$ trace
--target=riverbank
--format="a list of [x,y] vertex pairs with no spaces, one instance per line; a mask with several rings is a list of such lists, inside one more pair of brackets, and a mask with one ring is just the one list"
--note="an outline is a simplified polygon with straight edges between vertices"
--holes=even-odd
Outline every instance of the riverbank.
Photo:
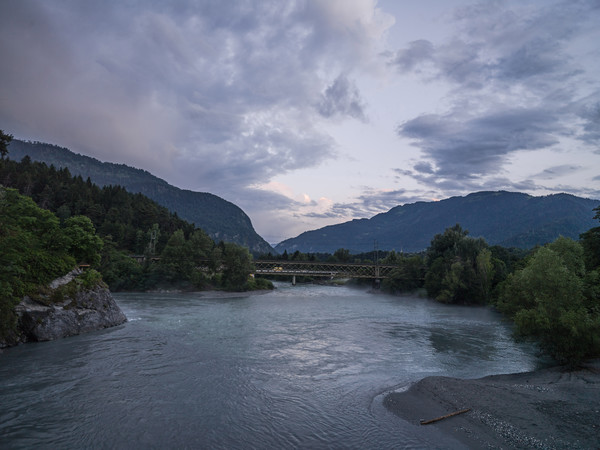
[[[600,360],[597,360],[576,371],[569,372],[561,368],[550,368],[531,372],[490,376],[479,379],[468,380],[444,377],[428,377],[412,385],[407,391],[388,394],[383,402],[386,408],[416,427],[434,427],[471,448],[597,448],[600,444]],[[468,412],[427,425],[420,425],[420,419],[428,420],[468,408]]]

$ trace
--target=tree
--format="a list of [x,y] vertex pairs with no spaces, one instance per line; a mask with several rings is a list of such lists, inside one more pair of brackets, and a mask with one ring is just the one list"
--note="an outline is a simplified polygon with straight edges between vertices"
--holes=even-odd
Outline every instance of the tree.
[[389,264],[392,260],[398,267],[392,270],[388,278],[384,279],[383,284],[384,288],[393,292],[399,292],[403,293],[410,292],[423,287],[423,279],[425,271],[425,265],[421,256],[417,255],[409,257],[398,257],[395,252],[391,252],[392,258],[384,260],[382,264]]
[[561,257],[562,261],[568,270],[579,277],[583,277],[585,273],[585,266],[583,258],[583,248],[579,243],[571,239],[561,236],[551,243],[547,244],[547,248],[557,253]]
[[[580,235],[580,239],[584,252],[584,257],[585,265],[587,270],[592,270],[600,267],[600,225],[599,227],[595,227]],[[600,205],[592,210],[596,212],[593,218],[599,220],[600,220]]]
[[134,259],[124,252],[116,249],[114,244],[110,239],[106,239],[102,255],[101,265],[99,269],[105,282],[108,284],[111,291],[128,290],[140,290],[145,287],[143,284],[144,276],[142,266]]
[[476,261],[476,271],[477,275],[476,280],[478,284],[480,298],[481,297],[485,303],[489,302],[491,297],[491,292],[494,275],[495,274],[494,265],[492,261],[492,255],[490,249],[484,248],[477,254]]
[[8,153],[8,146],[11,141],[12,141],[13,137],[12,135],[3,133],[3,130],[0,130],[0,159],[4,159]]
[[249,275],[254,272],[254,266],[252,262],[252,257],[247,249],[232,243],[225,243],[223,253],[223,275],[222,279],[223,287],[233,290],[243,290],[247,289]]
[[448,303],[484,303],[489,301],[495,272],[491,255],[484,240],[467,237],[469,232],[458,224],[445,230],[443,234],[437,234],[433,239],[426,253],[427,272],[425,278],[425,286],[429,296],[441,302]]
[[350,252],[348,249],[340,248],[334,252],[332,260],[335,262],[346,263],[350,261],[351,257]]
[[[24,295],[31,295],[54,279],[67,273],[75,266],[77,253],[80,249],[74,245],[73,232],[78,228],[77,224],[61,228],[59,219],[49,211],[39,208],[31,198],[20,195],[16,190],[0,187],[0,340],[13,339],[16,322],[14,307]],[[83,240],[84,248],[87,241]]]
[[574,365],[588,357],[597,355],[600,350],[600,316],[597,309],[587,307],[586,302],[584,284],[579,268],[582,264],[581,255],[578,261],[571,257],[575,254],[582,254],[577,248],[579,244],[573,241],[562,240],[555,245],[549,245],[538,250],[529,261],[526,267],[510,275],[504,283],[498,305],[499,309],[514,318],[517,335],[535,340],[542,350],[559,362]]
[[209,257],[212,250],[215,245],[213,241],[205,232],[200,229],[198,229],[193,232],[188,241],[188,249],[189,255],[195,266],[204,265]]
[[67,246],[68,250],[75,258],[78,262],[93,265],[99,264],[101,258],[100,253],[103,246],[103,242],[101,238],[95,234],[95,229],[91,220],[85,216],[74,216],[69,218],[65,221],[65,225],[64,233],[68,240]]
[[163,269],[167,279],[171,282],[182,280],[190,280],[194,264],[188,252],[188,243],[186,242],[183,230],[176,230],[171,236],[161,254],[160,265]]

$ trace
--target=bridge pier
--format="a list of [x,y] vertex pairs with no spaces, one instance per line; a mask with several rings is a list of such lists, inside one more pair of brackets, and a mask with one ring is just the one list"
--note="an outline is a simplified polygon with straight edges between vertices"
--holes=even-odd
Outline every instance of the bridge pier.
[[294,274],[292,277],[292,285],[295,286],[296,284],[296,277]]
[[375,278],[373,282],[373,288],[377,290],[379,290],[381,286],[381,280],[379,278]]

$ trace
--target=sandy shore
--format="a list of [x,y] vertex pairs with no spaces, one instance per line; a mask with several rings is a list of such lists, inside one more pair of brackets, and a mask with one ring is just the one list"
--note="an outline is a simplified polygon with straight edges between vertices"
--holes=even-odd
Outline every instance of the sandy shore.
[[[406,392],[392,393],[385,397],[384,405],[395,414],[417,427],[434,427],[470,448],[573,448],[594,449],[600,448],[600,360],[589,364],[577,371],[568,372],[560,368],[553,368],[518,374],[489,376],[481,379],[467,380],[444,377],[428,377],[412,385]],[[470,407],[469,412],[451,417],[429,425],[420,425],[420,419],[428,420]]]

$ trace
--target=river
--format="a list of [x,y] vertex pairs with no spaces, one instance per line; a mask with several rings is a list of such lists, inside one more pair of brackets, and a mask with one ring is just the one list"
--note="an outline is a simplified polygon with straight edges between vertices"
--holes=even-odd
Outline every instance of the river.
[[404,422],[381,406],[385,394],[430,375],[474,378],[492,374],[533,370],[539,363],[532,348],[512,341],[509,328],[499,315],[486,308],[446,306],[425,299],[368,293],[366,289],[341,286],[291,285],[281,283],[270,293],[229,295],[203,293],[119,293],[113,295],[130,321],[122,326],[52,342],[21,345],[4,351],[0,356],[0,448],[197,448],[224,449],[357,448],[460,448],[460,444],[438,433],[434,427],[420,427]]

